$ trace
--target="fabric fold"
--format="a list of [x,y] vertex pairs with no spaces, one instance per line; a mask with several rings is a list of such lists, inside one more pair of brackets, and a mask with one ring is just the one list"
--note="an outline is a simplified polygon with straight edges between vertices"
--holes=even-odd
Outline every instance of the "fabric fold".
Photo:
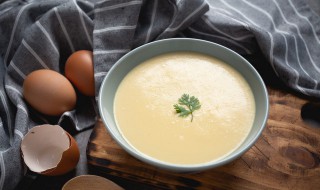
[[[36,125],[45,124],[60,124],[68,131],[82,131],[92,126],[98,116],[96,100],[101,82],[115,62],[129,51],[148,42],[168,38],[182,37],[203,39],[223,45],[243,55],[254,54],[261,51],[264,57],[273,70],[269,71],[277,75],[280,81],[299,93],[312,97],[320,98],[320,16],[315,10],[320,10],[320,5],[316,0],[312,5],[314,9],[309,8],[309,1],[299,0],[183,0],[87,0],[0,0],[0,175],[0,189],[9,190],[14,188],[22,177],[24,168],[20,153],[20,143],[23,136],[28,130]],[[96,97],[86,97],[77,92],[78,98],[76,108],[56,117],[43,115],[35,110],[24,100],[22,87],[24,79],[30,72],[40,69],[51,69],[63,74],[65,62],[72,52],[83,49],[92,50],[94,55],[94,70]]]

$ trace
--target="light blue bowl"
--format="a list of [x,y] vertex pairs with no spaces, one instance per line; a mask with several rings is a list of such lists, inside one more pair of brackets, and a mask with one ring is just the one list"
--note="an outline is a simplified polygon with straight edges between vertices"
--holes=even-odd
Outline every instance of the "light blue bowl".
[[[100,90],[98,103],[100,115],[109,133],[118,144],[131,155],[144,162],[163,169],[179,172],[196,172],[220,166],[230,162],[242,155],[254,144],[261,134],[266,124],[269,107],[267,91],[262,79],[249,62],[233,51],[223,46],[213,43],[201,40],[193,39],[169,39],[152,42],[137,48],[128,53],[115,63],[103,81]],[[222,159],[202,164],[186,165],[182,165],[163,162],[140,153],[131,147],[124,139],[117,128],[114,116],[113,107],[114,98],[119,84],[129,71],[142,62],[158,55],[178,51],[191,51],[209,55],[218,58],[231,66],[239,72],[246,80],[249,84],[253,92],[256,106],[256,113],[253,126],[248,136],[238,149]]]

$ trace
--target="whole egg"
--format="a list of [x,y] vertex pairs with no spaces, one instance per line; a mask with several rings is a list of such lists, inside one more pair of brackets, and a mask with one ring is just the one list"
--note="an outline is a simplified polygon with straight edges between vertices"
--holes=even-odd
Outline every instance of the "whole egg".
[[57,116],[62,114],[63,112],[73,110],[76,104],[76,93],[71,83],[64,76],[57,72],[52,70],[44,69],[34,71],[27,76],[23,84],[23,95],[26,101],[35,109],[43,114]]
[[92,51],[84,50],[80,50],[75,52],[67,59],[65,67],[65,75],[79,91],[83,94],[87,96],[95,96],[94,72],[93,59],[93,55]]

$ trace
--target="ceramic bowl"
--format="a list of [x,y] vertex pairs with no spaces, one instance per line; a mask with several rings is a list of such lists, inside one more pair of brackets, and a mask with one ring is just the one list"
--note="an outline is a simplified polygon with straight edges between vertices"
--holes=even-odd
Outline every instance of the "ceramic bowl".
[[[234,160],[243,154],[252,147],[261,134],[266,124],[269,106],[267,90],[261,77],[251,64],[238,54],[231,50],[223,46],[211,42],[195,39],[177,38],[152,42],[139,47],[131,51],[118,60],[110,70],[104,79],[101,86],[98,99],[98,103],[100,115],[108,131],[115,141],[127,152],[138,159],[144,162],[163,169],[178,172],[196,172],[220,166],[230,162]],[[187,51],[196,52],[212,56],[221,60],[228,64],[238,71],[247,81],[253,92],[256,106],[256,112],[252,129],[247,137],[241,145],[235,150],[232,153],[221,159],[206,163],[200,164],[186,165],[174,164],[161,161],[142,154],[129,145],[122,136],[117,127],[114,116],[113,102],[119,84],[129,71],[142,62],[158,55],[178,51]]]

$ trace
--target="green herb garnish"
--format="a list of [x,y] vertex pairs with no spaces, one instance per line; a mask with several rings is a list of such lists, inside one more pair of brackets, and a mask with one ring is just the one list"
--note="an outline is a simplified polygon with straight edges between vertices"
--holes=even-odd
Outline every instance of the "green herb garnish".
[[191,115],[191,123],[193,120],[193,112],[196,110],[200,109],[201,105],[198,99],[199,98],[197,98],[193,96],[190,97],[189,94],[183,94],[178,100],[178,104],[175,104],[174,106],[175,112],[179,114],[179,117],[186,117],[189,115]]

